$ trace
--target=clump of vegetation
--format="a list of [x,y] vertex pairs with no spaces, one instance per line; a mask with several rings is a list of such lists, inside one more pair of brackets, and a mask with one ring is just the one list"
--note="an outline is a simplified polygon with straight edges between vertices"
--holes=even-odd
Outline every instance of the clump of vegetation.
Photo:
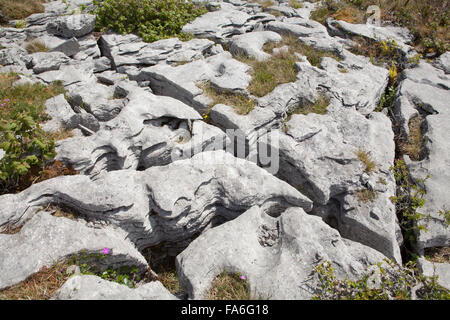
[[396,205],[396,211],[399,216],[399,223],[408,241],[414,245],[415,241],[415,230],[421,230],[425,231],[428,229],[423,225],[419,224],[420,220],[431,217],[430,215],[420,214],[417,210],[424,206],[425,202],[424,195],[425,197],[425,191],[422,186],[428,177],[420,179],[416,182],[412,181],[405,163],[401,158],[395,161],[394,166],[390,168],[394,175],[395,181],[396,179],[397,189],[396,196],[391,197],[391,201]]
[[[379,6],[381,10],[381,20],[399,26],[407,27],[411,31],[415,38],[413,43],[416,49],[420,53],[432,53],[441,54],[449,50],[450,40],[450,36],[448,32],[449,16],[450,9],[448,1],[436,0],[423,1],[421,0],[378,0],[375,4]],[[312,13],[312,18],[319,22],[324,23],[327,17],[332,17],[338,20],[342,20],[352,23],[365,23],[368,17],[366,11],[369,6],[374,4],[372,0],[344,0],[340,1],[328,0],[324,0],[321,7]]]
[[373,202],[376,198],[377,194],[377,191],[369,189],[362,189],[357,191],[356,190],[356,195],[359,201],[365,203],[369,202]]
[[[211,87],[211,83],[207,82],[199,85],[199,88],[201,88],[205,94],[213,100],[212,106],[219,104],[223,104],[231,106],[235,109],[238,114],[244,115],[249,113],[256,105],[254,101],[245,95],[243,94],[228,92],[221,92],[212,86]],[[207,117],[207,114],[204,116]]]
[[300,105],[287,113],[287,117],[286,121],[289,121],[293,114],[301,114],[306,115],[310,113],[322,114],[326,114],[330,99],[322,94],[318,96],[318,97],[314,103],[309,103],[307,102]]
[[49,50],[49,49],[45,44],[45,43],[40,40],[36,39],[33,39],[27,43],[25,48],[29,54],[35,53],[38,52],[48,52]]
[[437,263],[450,263],[450,247],[435,247],[431,248],[425,248],[424,253],[425,258],[429,261]]
[[13,286],[0,290],[0,300],[48,300],[73,274],[74,269],[69,273],[69,267],[76,266],[79,268],[79,274],[86,275],[96,275],[103,279],[125,285],[133,289],[141,279],[139,268],[135,266],[124,266],[117,268],[103,266],[103,264],[107,265],[106,259],[112,253],[112,249],[104,248],[102,253],[88,253],[85,251],[67,258],[60,260],[50,267],[44,267],[38,272],[30,276],[25,280]]
[[314,46],[309,46],[299,41],[298,38],[291,34],[287,34],[282,36],[282,41],[277,43],[273,42],[266,43],[263,48],[265,52],[272,54],[274,48],[280,48],[287,45],[289,49],[287,53],[291,56],[293,56],[295,61],[299,61],[297,57],[295,57],[295,53],[298,53],[306,57],[310,63],[314,66],[318,66],[320,62],[323,57],[329,57],[334,59],[340,62],[341,59],[337,54],[331,51],[325,51],[319,50],[313,47]]
[[187,40],[189,36],[181,32],[183,26],[192,21],[197,17],[207,12],[204,7],[194,5],[191,1],[175,0],[94,0],[94,3],[98,8],[93,12],[97,15],[96,26],[99,31],[103,31],[110,29],[122,34],[127,34],[134,33],[140,36],[145,42],[151,42],[172,37],[178,37],[183,40]]
[[[266,43],[263,49],[268,53],[272,54],[272,57],[265,61],[258,61],[255,59],[242,56],[235,57],[240,61],[252,66],[252,80],[249,85],[248,90],[251,94],[260,97],[264,96],[274,90],[278,85],[295,81],[297,76],[297,71],[295,65],[299,60],[296,53],[306,56],[312,65],[317,66],[320,62],[321,58],[327,56],[339,60],[338,56],[331,52],[320,51],[312,47],[299,42],[297,38],[291,35],[286,35],[281,42],[277,43],[272,42]],[[273,49],[282,47],[288,45],[288,50],[280,49],[277,53],[273,53]]]
[[396,86],[392,85],[388,86],[385,92],[381,96],[377,106],[374,111],[376,112],[380,112],[385,109],[386,109],[390,112],[392,112],[392,108],[394,107],[394,104],[396,96]]
[[238,273],[223,272],[217,276],[213,282],[212,286],[206,297],[207,300],[251,300],[252,298],[250,294],[250,288],[248,283],[246,277]]
[[439,215],[443,216],[444,220],[445,223],[447,228],[450,226],[450,210],[440,210],[439,213]]
[[408,126],[409,128],[409,135],[405,141],[401,140],[398,141],[398,148],[402,154],[407,154],[412,160],[416,161],[420,161],[424,146],[423,140],[422,125],[422,119],[420,115],[417,115],[409,120]]
[[361,279],[354,281],[348,279],[342,280],[337,279],[334,269],[329,261],[325,261],[314,268],[315,274],[318,278],[320,286],[314,300],[408,300],[412,299],[431,300],[446,300],[450,299],[450,291],[440,286],[437,282],[437,277],[427,277],[420,274],[417,269],[414,263],[409,262],[404,267],[386,259],[385,264],[380,263],[368,269],[369,271],[364,274]]
[[21,186],[24,177],[29,173],[31,169],[42,168],[46,162],[55,156],[54,146],[55,141],[44,132],[39,124],[49,119],[48,115],[45,114],[45,101],[50,98],[64,92],[64,88],[59,84],[47,86],[40,84],[24,84],[12,86],[14,82],[18,79],[16,74],[0,74],[0,148],[5,153],[0,160],[0,193],[15,191]]
[[370,156],[368,152],[363,150],[358,150],[356,153],[356,154],[358,158],[365,166],[365,171],[366,173],[370,173],[374,171],[376,167],[375,161],[371,160]]
[[296,0],[289,0],[289,4],[292,8],[297,9],[303,8],[303,7],[302,3]]
[[0,0],[0,11],[3,16],[3,21],[0,21],[0,23],[5,23],[11,20],[16,20],[23,19],[34,13],[43,13],[45,9],[42,3],[46,1],[40,0]]
[[55,292],[68,280],[71,275],[66,272],[69,265],[66,261],[62,261],[55,264],[51,267],[44,267],[38,272],[30,276],[25,280],[17,284],[0,291],[0,300],[49,300]]

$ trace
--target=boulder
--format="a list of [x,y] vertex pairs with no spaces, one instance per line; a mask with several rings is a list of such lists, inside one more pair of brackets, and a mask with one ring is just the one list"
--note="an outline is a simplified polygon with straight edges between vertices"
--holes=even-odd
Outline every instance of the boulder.
[[52,35],[61,36],[68,39],[75,37],[78,38],[86,35],[92,32],[94,28],[96,19],[96,15],[84,14],[76,14],[72,15],[62,16],[47,24],[46,27],[47,32]]
[[258,206],[251,208],[234,220],[223,224],[207,231],[192,242],[175,260],[181,286],[187,288],[189,299],[204,299],[215,277],[224,271],[241,273],[247,277],[253,298],[266,299],[309,299],[313,297],[319,285],[313,274],[314,267],[322,262],[329,261],[336,270],[336,276],[340,279],[347,277],[352,280],[361,277],[368,266],[382,261],[384,256],[371,248],[342,238],[337,231],[324,223],[320,218],[306,214],[301,208],[289,208],[275,216],[266,215]]

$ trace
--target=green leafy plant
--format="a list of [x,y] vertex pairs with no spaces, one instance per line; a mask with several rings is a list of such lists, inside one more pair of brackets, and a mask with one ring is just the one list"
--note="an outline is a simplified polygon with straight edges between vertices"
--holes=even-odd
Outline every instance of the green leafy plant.
[[96,275],[106,280],[115,282],[126,285],[131,288],[134,288],[137,283],[141,280],[140,271],[137,266],[122,266],[117,268],[109,267],[106,268],[102,265],[107,265],[106,259],[110,256],[111,250],[107,248],[105,248],[103,253],[89,253],[84,251],[71,257],[69,261],[70,264],[77,265],[80,269],[80,273],[84,275]]
[[15,27],[15,28],[20,29],[26,28],[27,24],[24,20],[20,20],[16,22]]
[[44,104],[46,100],[54,96],[63,92],[64,88],[60,85],[54,85],[46,86],[39,84],[33,84],[13,85],[14,81],[17,80],[17,76],[13,73],[9,74],[0,74],[0,148],[5,153],[0,160],[0,192],[12,190],[19,184],[20,178],[28,173],[31,168],[42,168],[45,162],[55,156],[54,145],[54,140],[40,128],[40,123],[49,119],[48,115],[44,113]]
[[191,1],[177,0],[94,0],[94,4],[98,7],[93,11],[97,16],[96,25],[98,30],[103,31],[110,29],[122,34],[134,33],[142,37],[144,41],[151,42],[172,37],[178,37],[182,40],[185,40],[191,36],[181,33],[182,27],[187,23],[192,21],[197,17],[207,12],[205,8],[196,6]]
[[56,155],[54,151],[54,140],[48,141],[43,131],[32,117],[24,113],[20,113],[16,120],[0,121],[0,148],[6,152],[4,157],[0,161],[0,180],[4,182],[10,179],[18,179],[21,175],[25,175],[33,165],[42,166],[45,160],[51,159]]
[[347,278],[343,280],[338,279],[335,274],[335,270],[329,261],[325,261],[315,267],[313,271],[319,282],[319,286],[316,293],[314,300],[407,300],[411,299],[436,300],[446,300],[450,299],[450,291],[440,286],[437,282],[437,277],[427,277],[419,273],[414,262],[408,262],[404,267],[392,261],[385,259],[384,261],[368,268],[364,275],[359,279],[354,281]]
[[393,85],[389,86],[388,86],[386,90],[382,95],[375,110],[373,111],[377,112],[381,112],[384,109],[388,109],[388,111],[393,111],[391,110],[394,106],[394,104],[396,96],[396,87]]
[[420,230],[427,231],[426,226],[419,224],[420,220],[431,217],[420,213],[417,210],[424,206],[425,202],[424,196],[426,191],[421,187],[428,177],[422,179],[418,179],[417,183],[413,182],[409,174],[406,164],[402,159],[398,159],[392,167],[390,168],[394,175],[397,185],[397,192],[396,196],[391,197],[391,201],[396,205],[397,212],[400,216],[399,222],[401,227],[405,231],[409,241],[415,242],[414,230]]

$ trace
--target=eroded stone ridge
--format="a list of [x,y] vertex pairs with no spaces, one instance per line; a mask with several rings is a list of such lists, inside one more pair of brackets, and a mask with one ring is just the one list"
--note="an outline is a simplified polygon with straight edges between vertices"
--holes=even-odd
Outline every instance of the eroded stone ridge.
[[[420,255],[428,248],[450,246],[450,233],[442,213],[449,210],[450,153],[448,144],[449,120],[449,51],[431,63],[424,60],[414,66],[406,62],[416,54],[411,45],[412,34],[404,28],[374,26],[329,19],[323,25],[309,17],[319,3],[301,0],[302,8],[294,9],[285,1],[274,1],[272,7],[241,0],[205,1],[208,12],[184,26],[183,30],[196,36],[189,42],[174,38],[147,43],[135,34],[121,35],[111,32],[94,34],[95,17],[91,0],[56,0],[44,4],[47,12],[28,16],[25,28],[0,27],[0,73],[17,72],[19,79],[15,84],[60,82],[67,92],[46,101],[46,112],[53,118],[41,126],[48,132],[71,131],[71,137],[56,142],[56,159],[74,167],[81,174],[54,178],[34,185],[19,193],[0,195],[0,232],[22,227],[17,234],[0,234],[0,289],[16,284],[42,268],[81,251],[97,252],[106,247],[113,249],[104,266],[137,265],[142,273],[150,266],[143,252],[162,244],[172,256],[177,255],[176,264],[181,286],[186,288],[190,299],[205,298],[215,277],[223,271],[238,271],[245,274],[255,297],[275,299],[310,299],[315,293],[319,283],[311,274],[315,266],[324,261],[330,261],[339,279],[357,279],[372,265],[386,258],[402,263],[401,248],[404,242],[394,204],[391,200],[398,188],[391,169],[397,156],[395,142],[410,135],[410,119],[420,116],[425,148],[419,160],[404,156],[413,180],[424,179],[425,205],[418,211],[430,217],[421,222],[429,230],[417,232]],[[296,53],[295,81],[278,85],[266,95],[259,97],[250,94],[254,71],[246,58],[265,62],[287,48],[276,48],[271,54],[263,50],[266,43],[283,41],[284,36],[294,37],[312,50],[332,52],[336,58],[324,57],[314,64],[305,56]],[[134,289],[92,276],[77,275],[70,278],[53,299],[176,299],[157,281],[141,284]],[[392,81],[388,68],[373,65],[369,58],[350,53],[355,34],[376,41],[395,41],[406,69],[399,75],[393,111],[376,112],[379,101]],[[237,113],[234,106],[218,102],[212,97],[207,88],[221,94],[236,95],[254,105],[247,114]],[[265,145],[277,155],[278,170],[271,173],[266,163],[254,161],[248,150]],[[302,114],[302,107],[314,104],[321,99],[328,102],[324,114]],[[69,208],[77,214],[75,221],[55,217],[48,207]],[[47,52],[27,53],[27,44],[38,39],[47,48]],[[430,263],[421,258],[422,273],[430,275]],[[241,159],[235,144],[241,137],[245,152]],[[442,276],[448,268],[447,263],[437,265]],[[267,139],[274,131],[279,139],[275,142]],[[443,276],[442,284],[448,287],[448,279]]]

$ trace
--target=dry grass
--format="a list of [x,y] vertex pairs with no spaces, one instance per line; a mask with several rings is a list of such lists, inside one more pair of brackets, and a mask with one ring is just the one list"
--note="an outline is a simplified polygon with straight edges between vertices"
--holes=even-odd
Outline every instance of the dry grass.
[[10,20],[16,20],[25,18],[30,15],[34,13],[40,13],[44,12],[43,0],[0,0],[0,10],[5,18],[5,21],[0,21],[0,23],[4,23]]
[[440,54],[448,50],[450,41],[450,35],[448,28],[450,8],[449,0],[379,0],[375,1],[371,0],[344,0],[337,3],[332,0],[325,0],[320,8],[312,13],[312,18],[319,22],[324,23],[327,17],[332,17],[338,20],[343,20],[352,23],[366,23],[368,16],[365,11],[369,5],[378,5],[381,9],[381,16],[382,24],[387,25],[395,25],[407,27],[411,31],[415,37],[414,44],[419,53],[435,52]]
[[73,137],[73,132],[70,130],[62,129],[57,130],[59,131],[51,132],[47,133],[48,136],[56,141],[58,141]]
[[422,120],[420,116],[416,116],[411,118],[408,124],[409,128],[409,133],[408,137],[406,141],[401,141],[397,144],[399,144],[399,149],[401,153],[406,154],[414,161],[420,161],[423,148],[423,135],[421,126],[422,124]]
[[373,190],[367,189],[363,189],[356,191],[356,195],[359,201],[365,203],[374,201],[377,195],[377,192]]
[[432,248],[426,248],[425,251],[425,256],[429,261],[439,263],[450,263],[450,247],[436,247]]
[[[322,57],[331,57],[339,60],[338,56],[331,52],[320,51],[312,47],[299,42],[295,36],[291,35],[285,35],[280,43],[276,43],[272,42],[266,43],[263,49],[266,52],[272,54],[271,58],[265,61],[258,61],[254,59],[243,56],[235,56],[236,59],[251,66],[252,68],[252,80],[249,85],[248,90],[251,94],[260,97],[264,96],[274,90],[278,85],[296,81],[297,71],[295,64],[299,60],[295,53],[303,54],[313,66],[318,66]],[[273,53],[273,49],[282,47],[287,45],[289,50],[279,50],[278,53]]]
[[249,285],[247,281],[240,278],[241,275],[238,273],[233,273],[223,272],[218,276],[214,279],[212,286],[205,299],[210,300],[251,300],[250,289]]
[[179,284],[178,274],[177,274],[176,270],[164,270],[166,271],[157,272],[157,276],[158,274],[157,280],[161,282],[166,288],[167,290],[173,294],[175,294],[179,293],[180,289]]
[[72,220],[77,221],[78,219],[78,213],[68,208],[64,207],[64,208],[58,205],[56,205],[52,204],[54,205],[50,205],[44,210],[48,210],[53,211],[55,212],[51,215],[58,218],[59,218],[63,217]]
[[375,162],[371,160],[369,153],[363,150],[358,150],[356,153],[356,154],[358,158],[365,166],[365,171],[366,173],[370,173],[374,171],[376,167],[376,166]]
[[19,225],[21,226],[13,227],[9,226],[5,228],[1,233],[0,231],[0,234],[6,234],[10,235],[14,234],[19,233],[23,226],[24,225]]
[[66,281],[71,275],[66,274],[66,270],[69,265],[66,261],[56,263],[53,267],[44,267],[38,272],[30,276],[25,280],[15,285],[0,291],[0,300],[48,300]]
[[221,92],[212,87],[208,81],[207,83],[198,84],[198,87],[203,90],[204,93],[213,100],[212,106],[219,104],[223,104],[231,106],[235,109],[238,114],[244,115],[249,113],[255,107],[255,103],[250,99],[246,96],[242,94],[233,93],[229,92]]
[[45,44],[45,43],[40,40],[36,39],[33,39],[28,42],[25,47],[28,53],[30,54],[38,52],[48,52],[49,50],[49,49]]

